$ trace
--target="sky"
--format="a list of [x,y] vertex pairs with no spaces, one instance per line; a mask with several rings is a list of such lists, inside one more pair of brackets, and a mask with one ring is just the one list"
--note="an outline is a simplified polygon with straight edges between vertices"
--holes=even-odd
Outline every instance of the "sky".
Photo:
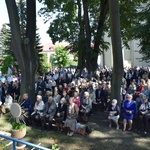
[[[41,41],[40,41],[42,45],[47,44],[45,43],[50,43],[51,41],[50,37],[49,36],[46,32],[48,30],[49,24],[49,23],[44,24],[44,22],[43,18],[38,16],[38,13],[37,15],[37,26],[39,30],[38,31],[40,35],[41,39]],[[0,29],[2,28],[2,24],[7,23],[9,23],[9,19],[8,17],[7,10],[5,2],[5,0],[0,0]],[[38,3],[38,0],[36,1],[37,7],[37,13],[38,11],[42,6],[42,4]]]

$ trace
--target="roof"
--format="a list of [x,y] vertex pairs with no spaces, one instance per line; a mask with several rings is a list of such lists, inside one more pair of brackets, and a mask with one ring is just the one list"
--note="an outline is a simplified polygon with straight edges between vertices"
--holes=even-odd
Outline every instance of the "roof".
[[55,52],[55,45],[51,43],[48,43],[43,46],[43,51],[41,52]]

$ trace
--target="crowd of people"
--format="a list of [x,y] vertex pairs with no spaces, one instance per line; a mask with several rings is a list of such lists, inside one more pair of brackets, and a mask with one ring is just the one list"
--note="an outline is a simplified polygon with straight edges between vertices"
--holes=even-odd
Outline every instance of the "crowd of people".
[[[127,130],[132,130],[132,126],[133,122],[136,122],[138,132],[148,133],[150,121],[150,75],[148,67],[135,67],[133,68],[124,68],[124,74],[123,74],[119,100],[113,99],[112,101],[110,100],[111,90],[111,86],[112,68],[98,68],[93,76],[89,75],[85,68],[80,74],[73,69],[55,69],[48,72],[41,76],[37,74],[35,78],[35,88],[36,100],[31,100],[27,93],[24,93],[23,98],[20,104],[22,109],[22,113],[26,120],[26,122],[30,123],[31,125],[40,126],[44,129],[52,130],[53,124],[55,122],[58,132],[62,132],[66,127],[68,136],[72,136],[75,132],[79,131],[78,128],[81,127],[83,128],[86,127],[79,124],[83,122],[81,121],[88,122],[89,117],[93,114],[94,116],[94,111],[104,111],[108,112],[109,126],[111,128],[115,122],[117,131],[120,127],[119,119],[123,119],[123,131]],[[20,89],[21,75],[14,76],[10,75],[4,79],[7,79],[0,82],[0,94],[1,98],[0,105],[1,105],[0,114],[4,114],[8,108],[8,111],[11,104],[15,101],[17,102],[20,96]],[[121,106],[118,105],[118,102],[121,103]]]

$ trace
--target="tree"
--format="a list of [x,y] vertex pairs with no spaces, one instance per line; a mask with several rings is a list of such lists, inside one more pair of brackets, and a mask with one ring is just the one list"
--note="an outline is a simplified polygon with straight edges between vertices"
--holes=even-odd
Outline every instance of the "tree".
[[120,92],[122,79],[123,73],[123,59],[122,55],[121,40],[120,23],[119,3],[119,0],[115,0],[111,1],[111,0],[109,2],[110,17],[111,39],[112,43],[113,59],[113,74],[112,78],[111,95],[111,99],[117,99],[120,105]]
[[8,25],[7,24],[3,24],[1,31],[0,38],[1,36],[1,41],[0,44],[2,49],[2,53],[3,57],[2,55],[3,58],[5,55],[13,55],[11,47],[11,33]]
[[[73,51],[78,51],[78,69],[82,70],[85,67],[91,72],[95,71],[97,67],[97,59],[100,52],[106,47],[104,42],[103,39],[104,31],[103,33],[105,19],[107,15],[108,9],[108,0],[91,0],[89,1],[85,0],[79,1],[81,0],[76,0],[72,1],[68,0],[64,2],[65,1],[53,0],[49,1],[39,0],[41,2],[46,5],[46,7],[41,9],[41,14],[44,14],[47,19],[52,18],[52,17],[55,12],[55,18],[51,23],[48,32],[54,44],[57,40],[58,41],[60,42],[64,40],[70,43],[70,45],[73,45]],[[92,49],[91,47],[91,43],[93,43],[94,47]]]
[[28,93],[31,98],[34,99],[35,81],[36,62],[35,43],[36,23],[36,0],[27,0],[26,3],[27,8],[26,15],[27,13],[25,36],[23,39],[21,35],[21,30],[20,28],[18,11],[17,7],[16,2],[15,0],[5,0],[8,12],[10,23],[11,32],[12,38],[12,49],[21,71],[22,80],[21,81],[21,95],[24,93]]
[[133,28],[133,30],[134,36],[133,34],[132,39],[134,38],[138,40],[139,40],[140,44],[139,42],[140,49],[140,53],[143,55],[142,60],[144,60],[148,62],[150,62],[150,2],[147,0],[145,0],[143,4],[140,8],[139,10],[138,8],[137,17],[138,15],[138,20],[135,24]]
[[[0,43],[2,48],[1,48],[2,50],[1,59],[3,63],[2,64],[2,73],[7,73],[8,68],[5,67],[9,66],[10,67],[12,65],[16,70],[17,71],[19,70],[17,61],[16,60],[12,50],[11,43],[11,33],[9,24],[3,24],[3,25],[0,36],[1,36],[1,43]],[[7,63],[8,58],[12,59],[11,58],[13,57],[13,61],[11,62],[11,59],[10,61],[11,63],[10,62],[10,65],[8,60],[8,65],[6,65]],[[17,72],[13,72],[11,73],[15,73]]]
[[69,56],[68,51],[64,48],[66,47],[60,46],[59,46],[55,48],[55,53],[57,54],[55,54],[53,59],[54,65],[60,67],[58,68],[62,68],[68,65],[69,61]]
[[[9,67],[11,70],[13,65],[14,66],[15,65],[15,61],[13,56],[9,55],[7,55],[4,59],[2,64],[2,68],[1,69],[2,73],[7,74],[8,72]],[[12,73],[13,73],[13,72],[12,71]]]
[[[43,75],[43,74],[45,71],[44,67],[45,68],[43,61],[44,61],[44,58],[43,54],[39,53],[42,52],[43,48],[43,47],[40,43],[40,36],[37,32],[36,37],[36,53],[37,61],[36,59],[37,66],[36,64],[37,68],[37,72],[41,75]],[[39,29],[35,30],[38,31],[38,30]]]

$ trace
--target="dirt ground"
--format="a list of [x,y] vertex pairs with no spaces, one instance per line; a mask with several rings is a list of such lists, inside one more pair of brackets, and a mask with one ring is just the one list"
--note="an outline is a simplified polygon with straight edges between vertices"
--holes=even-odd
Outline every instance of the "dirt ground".
[[[94,113],[90,118],[89,123],[92,129],[92,133],[86,136],[75,134],[71,137],[68,137],[65,133],[57,133],[55,127],[53,131],[42,131],[41,128],[30,127],[30,125],[27,129],[27,134],[25,138],[26,141],[32,142],[36,144],[41,143],[41,146],[46,146],[44,147],[50,148],[52,144],[57,144],[60,148],[60,150],[150,150],[150,135],[149,133],[146,137],[141,134],[138,134],[133,128],[133,131],[127,131],[123,132],[122,129],[122,125],[120,122],[120,129],[116,131],[115,127],[109,128],[108,126],[107,113],[105,112],[98,112]],[[0,131],[10,131],[11,126],[9,122],[8,123],[8,118],[2,117],[4,118],[0,118]]]

